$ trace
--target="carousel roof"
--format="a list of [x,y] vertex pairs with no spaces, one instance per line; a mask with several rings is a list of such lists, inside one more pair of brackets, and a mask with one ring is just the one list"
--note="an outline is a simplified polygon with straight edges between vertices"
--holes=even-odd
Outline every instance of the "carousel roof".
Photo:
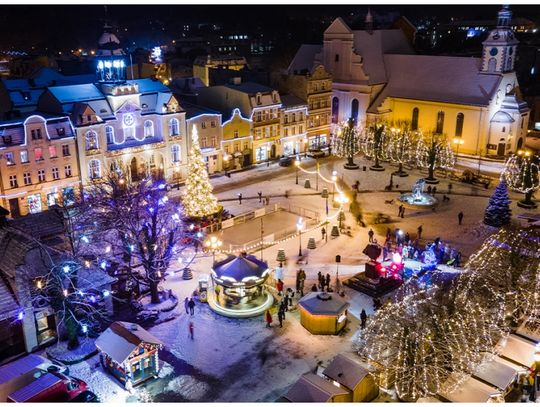
[[349,303],[343,300],[336,295],[326,293],[312,292],[301,298],[298,304],[304,308],[308,312],[313,315],[322,315],[335,316],[339,315],[349,307]]
[[214,264],[213,270],[218,278],[230,280],[234,279],[235,282],[240,282],[249,277],[254,277],[259,278],[263,277],[263,273],[269,268],[267,263],[256,258],[255,256],[243,254],[239,256],[230,256],[224,260]]

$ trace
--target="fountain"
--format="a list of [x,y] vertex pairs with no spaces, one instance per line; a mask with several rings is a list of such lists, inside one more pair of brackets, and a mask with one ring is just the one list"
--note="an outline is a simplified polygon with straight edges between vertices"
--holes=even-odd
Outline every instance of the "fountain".
[[423,192],[425,184],[425,179],[418,179],[415,183],[412,189],[412,193],[405,193],[400,196],[399,200],[407,206],[416,209],[429,208],[433,208],[438,204],[438,200],[434,197],[428,194]]

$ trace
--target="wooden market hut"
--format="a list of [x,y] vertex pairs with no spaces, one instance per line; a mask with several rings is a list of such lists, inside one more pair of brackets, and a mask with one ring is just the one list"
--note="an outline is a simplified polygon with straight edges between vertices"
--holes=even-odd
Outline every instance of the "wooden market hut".
[[339,333],[345,326],[347,322],[347,310],[350,304],[335,294],[312,292],[301,298],[298,303],[300,312],[300,320],[303,327],[313,334],[327,334],[334,335]]
[[284,397],[285,400],[296,403],[301,402],[316,402],[320,403],[327,402],[352,402],[352,396],[350,391],[324,378],[313,373],[305,373],[288,391]]
[[129,379],[132,385],[137,385],[151,378],[157,377],[159,366],[158,351],[164,344],[137,324],[128,322],[116,321],[111,324],[96,340],[95,344],[98,350],[102,353],[101,358],[102,363],[105,368],[122,383],[126,385]]
[[[445,390],[440,391],[437,396],[445,401],[457,403],[479,403],[496,402],[501,401],[501,394],[499,390],[471,377],[467,378],[460,386],[450,392]],[[451,383],[454,379],[452,374],[448,379]]]
[[514,387],[518,380],[519,372],[523,370],[521,367],[511,362],[494,355],[493,359],[486,361],[479,366],[474,373],[473,377],[478,379],[499,389],[505,397]]
[[323,375],[336,382],[347,389],[352,393],[352,402],[367,402],[371,401],[377,397],[379,393],[378,387],[368,369],[362,365],[359,361],[353,359],[343,354],[338,354],[323,372]]

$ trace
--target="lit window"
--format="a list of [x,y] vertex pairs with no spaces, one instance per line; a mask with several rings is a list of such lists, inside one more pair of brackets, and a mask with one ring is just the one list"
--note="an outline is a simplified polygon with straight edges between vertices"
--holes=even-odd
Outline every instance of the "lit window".
[[45,170],[43,169],[39,169],[38,172],[38,182],[45,182]]
[[179,123],[178,119],[174,118],[169,121],[169,135],[172,136],[179,135]]
[[154,136],[154,126],[152,121],[150,120],[146,120],[144,124],[144,134],[145,138]]
[[111,126],[107,126],[105,127],[105,131],[107,142],[107,144],[113,144],[114,142],[114,128]]
[[34,153],[35,161],[42,161],[43,159],[43,153],[42,148],[36,148],[35,150],[34,148]]
[[10,166],[15,165],[14,156],[15,155],[11,152],[7,152],[4,154],[6,161],[7,165]]
[[175,144],[171,146],[171,158],[173,163],[179,163],[181,160],[180,150],[180,146],[176,144]]
[[58,180],[59,178],[59,169],[57,167],[53,167],[55,168],[52,168],[52,176],[53,180]]
[[53,146],[49,146],[49,157],[52,158],[57,158],[57,151],[56,146],[52,145]]
[[89,178],[92,179],[96,179],[101,178],[101,169],[100,162],[97,160],[90,160],[89,165],[88,163],[89,173]]
[[21,163],[27,163],[29,162],[28,157],[28,151],[26,150],[21,150],[20,153]]
[[98,137],[96,132],[94,131],[88,131],[86,134],[86,150],[93,150],[98,148]]

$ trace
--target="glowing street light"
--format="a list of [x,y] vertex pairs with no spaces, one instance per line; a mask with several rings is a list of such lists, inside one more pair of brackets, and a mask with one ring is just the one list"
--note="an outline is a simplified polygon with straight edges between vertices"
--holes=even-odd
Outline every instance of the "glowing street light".
[[220,240],[215,236],[211,236],[207,241],[206,239],[205,245],[208,249],[212,251],[213,257],[213,263],[215,263],[215,253],[222,245],[222,241]]
[[230,157],[229,156],[226,152],[223,156],[224,166],[225,176],[228,176],[228,165]]
[[453,143],[456,144],[456,160],[459,154],[459,146],[464,144],[464,140],[456,137],[456,138],[453,139]]
[[299,233],[299,255],[301,258],[302,254],[302,250],[301,239],[302,231],[304,228],[304,221],[302,217],[299,217],[296,225],[297,229],[297,230]]

